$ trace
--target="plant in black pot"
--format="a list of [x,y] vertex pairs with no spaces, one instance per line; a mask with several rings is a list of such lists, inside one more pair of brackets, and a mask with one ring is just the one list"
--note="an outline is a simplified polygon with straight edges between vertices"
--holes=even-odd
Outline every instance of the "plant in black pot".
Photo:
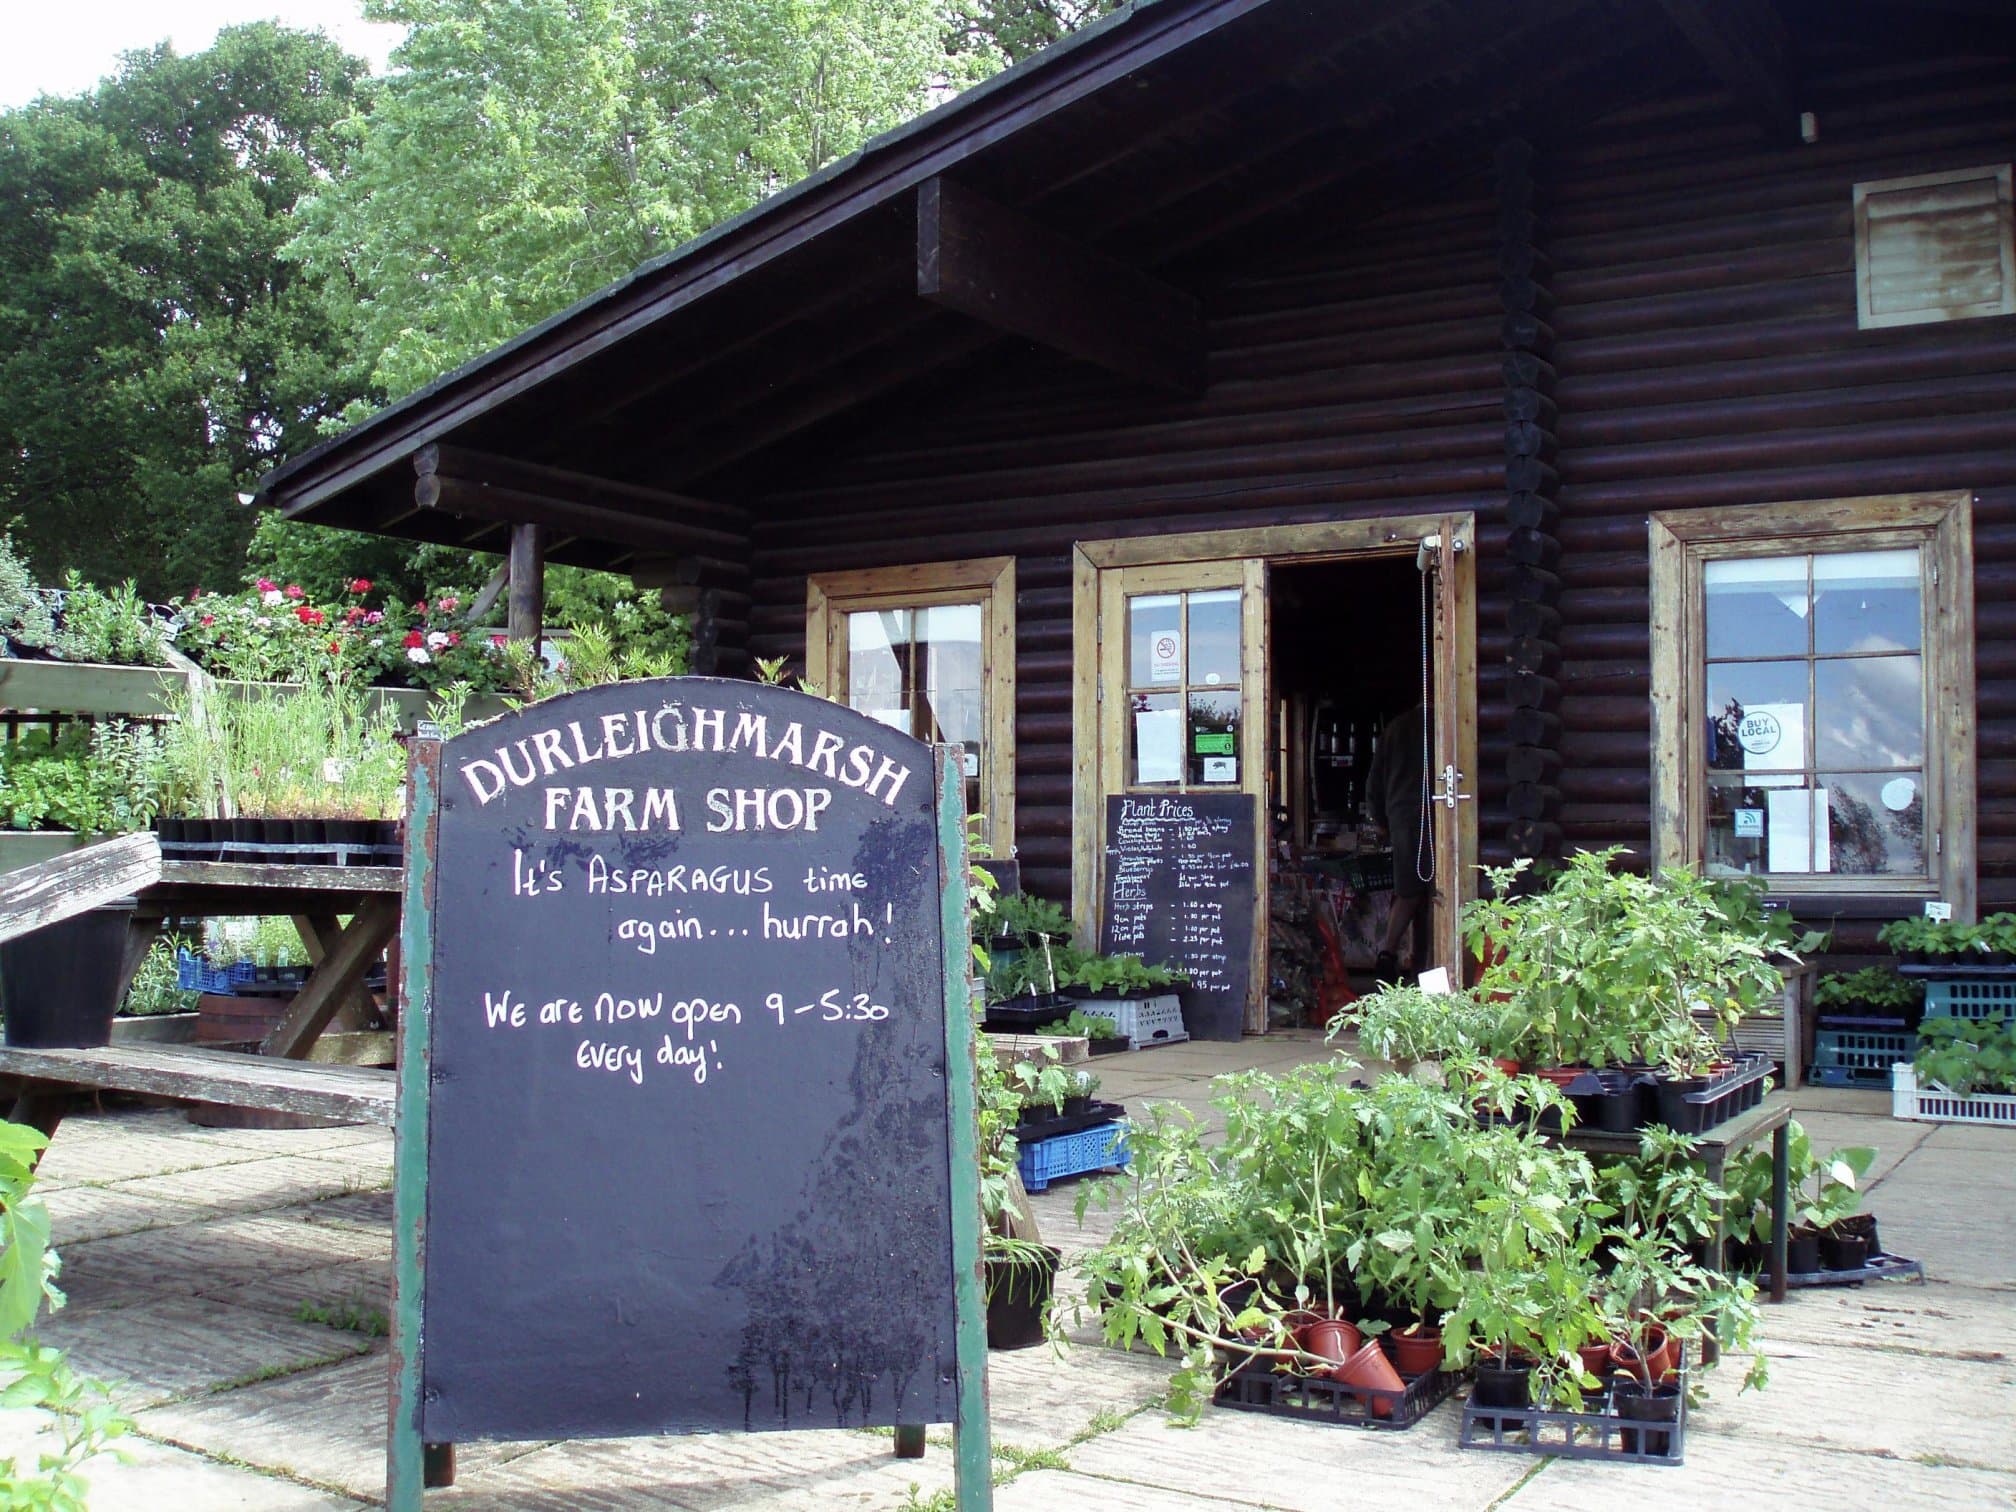
[[1879,966],[1860,969],[1851,973],[1830,973],[1822,977],[1814,989],[1814,1007],[1823,1016],[1893,1021],[1906,1028],[1915,1026],[1922,1017],[1924,991],[1922,983],[1901,976],[1892,968]]
[[1788,1164],[1794,1202],[1788,1241],[1788,1269],[1795,1274],[1812,1274],[1823,1270],[1861,1269],[1867,1258],[1867,1239],[1856,1236],[1852,1225],[1845,1230],[1838,1227],[1857,1213],[1861,1203],[1859,1183],[1872,1166],[1877,1152],[1871,1147],[1849,1147],[1835,1150],[1823,1158],[1815,1154],[1808,1132],[1795,1121],[1788,1127]]

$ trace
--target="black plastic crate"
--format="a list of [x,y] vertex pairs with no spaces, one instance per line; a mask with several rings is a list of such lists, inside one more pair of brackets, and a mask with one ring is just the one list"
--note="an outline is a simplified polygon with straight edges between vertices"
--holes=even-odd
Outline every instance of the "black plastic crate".
[[[1294,1374],[1275,1370],[1267,1360],[1255,1359],[1237,1369],[1219,1385],[1212,1400],[1218,1406],[1304,1421],[1383,1431],[1397,1431],[1412,1427],[1455,1392],[1465,1373],[1436,1371],[1406,1379],[1402,1392],[1348,1386],[1325,1377]],[[1378,1415],[1377,1408],[1388,1409],[1386,1416]]]
[[1677,1418],[1672,1423],[1639,1421],[1621,1418],[1607,1400],[1603,1411],[1574,1412],[1552,1408],[1479,1406],[1473,1397],[1465,1401],[1459,1433],[1460,1447],[1528,1454],[1660,1465],[1684,1464],[1688,1377],[1684,1368],[1676,1377],[1679,1387]]
[[1013,1131],[1017,1140],[1025,1144],[1074,1133],[1103,1124],[1116,1121],[1125,1115],[1124,1105],[1096,1100],[1081,1112],[1065,1114],[1047,1112],[1035,1117],[1025,1115]]

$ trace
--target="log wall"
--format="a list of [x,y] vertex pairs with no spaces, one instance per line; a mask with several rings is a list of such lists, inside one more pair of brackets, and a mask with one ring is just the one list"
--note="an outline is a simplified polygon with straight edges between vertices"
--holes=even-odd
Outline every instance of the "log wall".
[[[1255,258],[1198,288],[1210,323],[1209,390],[1195,402],[1143,396],[1055,360],[1001,348],[870,414],[758,501],[751,640],[757,655],[802,655],[806,572],[1006,553],[1018,558],[1018,843],[1030,887],[1063,898],[1070,871],[1070,545],[1075,539],[1454,509],[1479,518],[1480,848],[1486,863],[1506,859],[1512,787],[1552,789],[1539,810],[1567,847],[1649,844],[1648,511],[1965,487],[1976,491],[1981,905],[2016,906],[2016,451],[2016,318],[1859,332],[1855,320],[1851,191],[1854,182],[2016,158],[2016,108],[2002,66],[1958,66],[1833,79],[1811,90],[1821,141],[1764,150],[1728,106],[1704,99],[1646,108],[1571,147],[1537,142],[1529,165],[1531,213],[1506,232],[1503,180],[1482,160],[1475,184],[1426,207],[1337,230],[1329,251]],[[1544,476],[1553,492],[1552,539],[1513,539],[1506,507]],[[1513,678],[1551,677],[1559,697],[1514,698]],[[1844,925],[1842,944],[1859,949],[1874,923]],[[1507,283],[1540,271],[1543,289]]]

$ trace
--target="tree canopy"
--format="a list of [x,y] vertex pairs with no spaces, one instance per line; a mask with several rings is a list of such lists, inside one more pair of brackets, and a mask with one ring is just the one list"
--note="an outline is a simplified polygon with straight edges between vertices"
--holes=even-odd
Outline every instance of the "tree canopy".
[[330,130],[349,115],[363,65],[323,38],[263,23],[227,29],[206,52],[182,58],[165,46],[127,55],[119,74],[89,94],[0,113],[0,515],[20,520],[20,538],[45,578],[72,567],[101,580],[134,575],[155,596],[238,577],[251,522],[233,498],[351,397],[331,359],[338,335],[302,269],[279,258],[293,204],[307,184],[331,171]]

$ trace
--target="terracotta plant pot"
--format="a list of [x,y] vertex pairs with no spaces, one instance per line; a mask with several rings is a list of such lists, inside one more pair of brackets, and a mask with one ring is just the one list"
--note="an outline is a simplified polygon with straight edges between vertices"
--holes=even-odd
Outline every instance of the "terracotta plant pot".
[[1406,1328],[1390,1331],[1384,1338],[1396,1368],[1403,1377],[1413,1377],[1434,1372],[1440,1368],[1445,1353],[1440,1330],[1417,1323]]
[[1643,1350],[1627,1341],[1613,1341],[1609,1348],[1609,1359],[1613,1368],[1641,1382],[1656,1384],[1664,1380],[1677,1369],[1678,1359],[1677,1345],[1664,1327],[1649,1324],[1645,1330]]
[[1304,1352],[1330,1362],[1333,1368],[1329,1373],[1336,1379],[1337,1369],[1354,1356],[1363,1346],[1362,1336],[1356,1326],[1345,1320],[1334,1318],[1319,1318],[1314,1321],[1299,1325],[1294,1330],[1294,1337],[1298,1348]]
[[1376,1341],[1365,1344],[1331,1372],[1332,1378],[1350,1387],[1368,1406],[1373,1416],[1379,1418],[1390,1417],[1406,1385]]

